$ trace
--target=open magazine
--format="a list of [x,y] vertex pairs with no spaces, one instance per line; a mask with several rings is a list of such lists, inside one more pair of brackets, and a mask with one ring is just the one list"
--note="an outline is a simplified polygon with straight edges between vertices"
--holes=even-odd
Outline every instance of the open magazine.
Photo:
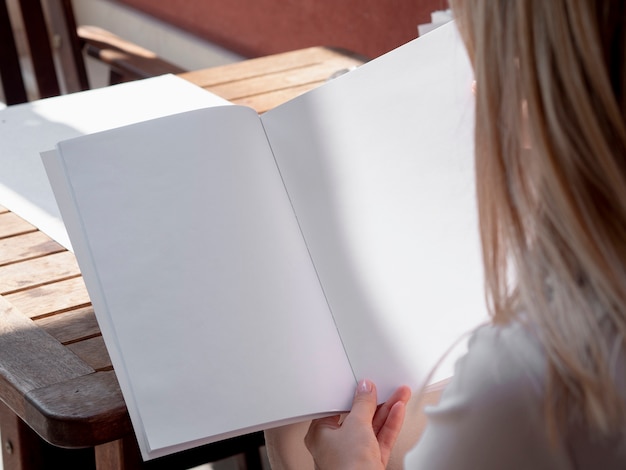
[[234,106],[213,107],[177,114],[60,142],[55,151],[44,154],[44,163],[75,252],[134,425],[143,456],[148,459],[193,446],[273,426],[348,409],[357,380],[367,377],[376,382],[382,401],[400,384],[420,387],[439,358],[458,337],[486,318],[474,192],[472,71],[455,26],[451,23],[260,116],[249,108]]

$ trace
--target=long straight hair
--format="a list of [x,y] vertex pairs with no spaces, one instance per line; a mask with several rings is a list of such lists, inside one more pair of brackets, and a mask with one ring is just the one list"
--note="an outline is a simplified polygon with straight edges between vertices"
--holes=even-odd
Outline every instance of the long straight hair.
[[546,419],[553,436],[563,435],[575,420],[604,435],[615,433],[626,424],[624,397],[620,397],[616,381],[617,356],[623,354],[626,335],[626,36],[624,0],[458,0],[452,5],[473,64],[476,82],[476,165],[477,191],[487,299],[494,323],[527,322],[537,333],[547,356]]

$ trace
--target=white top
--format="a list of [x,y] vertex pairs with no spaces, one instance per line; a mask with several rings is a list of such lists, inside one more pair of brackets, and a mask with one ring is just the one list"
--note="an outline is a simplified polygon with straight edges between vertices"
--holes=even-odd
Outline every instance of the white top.
[[458,361],[453,379],[444,392],[439,404],[427,410],[428,426],[418,445],[406,456],[405,469],[443,470],[448,469],[512,470],[609,469],[626,468],[626,445],[625,441],[606,442],[587,436],[583,430],[574,431],[563,448],[553,448],[547,434],[543,413],[543,395],[545,379],[545,358],[536,339],[519,324],[505,328],[490,326],[479,329],[471,340],[467,355]]

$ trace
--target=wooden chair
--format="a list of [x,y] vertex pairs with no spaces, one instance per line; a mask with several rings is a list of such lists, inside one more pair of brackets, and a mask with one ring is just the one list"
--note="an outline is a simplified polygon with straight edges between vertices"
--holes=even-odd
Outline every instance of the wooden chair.
[[[155,76],[167,73],[181,73],[185,70],[160,58],[150,51],[123,39],[103,29],[91,26],[83,26],[77,27],[71,0],[18,0],[30,53],[35,77],[40,99],[61,94],[63,82],[65,93],[89,89],[83,51],[108,65],[110,69],[110,84]],[[0,0],[0,78],[2,82],[6,103],[10,105],[24,102],[28,100],[11,21],[6,0]],[[61,78],[55,64],[55,49],[60,66]],[[48,22],[44,13],[43,1],[47,2]],[[53,49],[50,38],[54,38],[57,47]]]

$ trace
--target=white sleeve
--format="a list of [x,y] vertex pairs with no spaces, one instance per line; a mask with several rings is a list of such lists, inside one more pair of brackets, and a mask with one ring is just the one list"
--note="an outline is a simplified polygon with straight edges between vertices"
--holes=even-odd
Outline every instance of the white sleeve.
[[428,425],[419,443],[406,457],[405,466],[406,470],[452,470],[465,469],[495,470],[508,469],[557,470],[570,468],[566,453],[553,447],[546,432],[543,408],[545,361],[540,347],[522,326],[517,325],[504,328],[491,326],[480,328],[471,338],[468,352],[456,365],[454,377],[443,394],[439,404],[427,409]]

